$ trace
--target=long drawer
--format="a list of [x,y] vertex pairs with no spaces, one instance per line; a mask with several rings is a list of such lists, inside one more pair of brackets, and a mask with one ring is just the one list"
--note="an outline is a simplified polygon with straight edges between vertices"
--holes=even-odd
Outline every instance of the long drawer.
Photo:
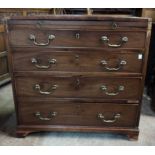
[[95,51],[91,50],[69,50],[65,51],[61,49],[57,50],[47,49],[39,49],[37,48],[32,51],[32,50],[28,48],[26,49],[18,48],[13,50],[13,65],[14,71],[61,71],[82,72],[117,72],[138,73],[142,73],[143,55],[140,51],[136,50],[134,51],[128,50],[115,50],[113,49],[112,51],[104,50]]
[[11,46],[20,47],[24,46],[29,47],[51,47],[49,48],[56,47],[90,47],[111,48],[144,48],[145,44],[145,42],[146,32],[142,31],[133,31],[129,32],[123,31],[118,31],[90,30],[87,29],[85,30],[78,29],[74,30],[70,29],[62,30],[61,29],[55,30],[49,30],[41,28],[42,29],[38,28],[33,29],[28,26],[29,25],[24,25],[24,26],[17,29],[11,29],[10,34],[10,44]]
[[24,102],[19,103],[19,118],[20,124],[39,125],[68,125],[93,126],[114,127],[135,127],[137,122],[138,108],[138,106],[134,104],[131,105],[127,104],[110,104],[104,103],[100,104],[96,103],[75,103],[51,101],[46,102],[42,101],[38,101],[28,102],[24,101]]
[[141,78],[133,78],[111,77],[82,77],[78,76],[68,77],[46,77],[46,75],[42,77],[17,77],[16,80],[16,88],[17,94],[18,96],[39,97],[57,97],[64,98],[62,97],[71,98],[85,97],[94,98],[113,99],[117,99],[126,100],[130,99],[134,100],[138,100],[140,96],[141,84]]
[[[10,30],[18,29],[22,28],[39,29],[44,29],[48,30],[55,29],[80,29],[85,30],[89,29],[98,30],[111,30],[118,31],[122,30],[131,31],[131,30],[136,31],[146,31],[146,29],[148,26],[148,24],[146,20],[141,19],[141,21],[136,20],[136,19],[132,21],[127,19],[126,21],[121,19],[113,19],[115,18],[108,20],[105,19],[104,21],[98,17],[96,18],[100,19],[97,21],[96,19],[94,20],[87,20],[86,18],[82,20],[76,20],[75,17],[71,21],[71,16],[68,17],[70,18],[66,17],[69,19],[64,20],[64,16],[61,20],[53,20],[55,19],[49,20],[44,20],[40,19],[36,20],[33,19],[29,20],[24,19],[16,20],[10,20],[8,21],[9,25],[8,25]],[[52,16],[55,18],[58,18],[54,16]],[[82,19],[82,16],[79,17]],[[87,17],[88,19],[88,16]]]

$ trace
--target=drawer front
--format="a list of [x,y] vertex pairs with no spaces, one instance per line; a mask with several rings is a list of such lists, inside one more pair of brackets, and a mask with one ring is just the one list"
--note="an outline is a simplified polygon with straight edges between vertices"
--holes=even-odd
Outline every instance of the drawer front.
[[[118,31],[123,30],[132,31],[130,30],[137,31],[144,31],[146,30],[148,26],[148,22],[147,20],[143,21],[137,20],[134,21],[128,20],[125,21],[124,19],[122,20],[115,19],[102,21],[100,19],[99,21],[95,20],[87,20],[86,22],[85,18],[82,22],[82,20],[74,20],[75,18],[70,21],[71,20],[64,20],[64,16],[63,15],[63,20],[41,20],[19,20],[8,20],[9,28],[9,30],[24,29],[41,29],[45,30],[58,29],[78,29],[85,30],[89,29],[96,30],[109,30]],[[71,19],[70,15],[69,18]],[[80,19],[82,17],[81,15]]]
[[142,31],[137,32],[127,31],[128,32],[122,31],[108,31],[80,30],[81,29],[73,30],[52,30],[40,29],[18,28],[20,29],[15,29],[10,31],[10,45],[16,47],[16,46],[20,47],[24,46],[31,47],[51,47],[49,48],[56,47],[91,47],[110,48],[144,48],[145,42],[146,33]]
[[91,126],[120,127],[131,127],[136,126],[138,107],[137,105],[119,104],[110,104],[102,103],[104,104],[92,103],[69,103],[63,102],[63,103],[55,101],[48,102],[40,101],[36,101],[32,102],[28,102],[20,103],[19,106],[19,115],[20,123],[23,124],[44,125],[76,125]]
[[142,69],[143,55],[138,51],[132,52],[134,51],[122,51],[124,50],[119,51],[115,50],[111,51],[104,50],[100,51],[74,50],[62,51],[64,50],[52,50],[48,49],[44,50],[38,49],[31,51],[31,49],[26,49],[22,50],[21,48],[13,51],[13,59],[14,59],[13,63],[14,71],[61,71],[82,72],[120,72],[137,73],[141,73]]
[[18,96],[45,97],[43,98],[50,97],[67,97],[71,98],[82,97],[96,98],[109,99],[125,99],[123,100],[134,99],[136,100],[140,98],[141,78],[123,78],[113,77],[115,78],[109,77],[82,77],[78,76],[72,77],[48,77],[44,76],[43,78],[34,77],[34,78],[29,77],[25,78],[24,77],[16,78],[16,82],[17,94]]

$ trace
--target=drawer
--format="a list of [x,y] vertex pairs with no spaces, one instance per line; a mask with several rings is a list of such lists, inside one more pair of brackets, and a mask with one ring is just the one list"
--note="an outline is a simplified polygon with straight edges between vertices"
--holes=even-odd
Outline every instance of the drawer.
[[78,125],[89,126],[122,127],[132,127],[136,126],[138,110],[138,106],[134,104],[132,105],[126,104],[98,103],[77,103],[61,102],[53,101],[49,102],[39,101],[28,102],[24,101],[19,104],[19,116],[20,124],[39,125]]
[[40,29],[34,28],[36,29],[31,29],[27,26],[28,27],[24,26],[17,29],[12,29],[10,32],[10,44],[11,46],[20,47],[47,47],[51,48],[66,47],[88,47],[109,48],[144,48],[145,44],[146,32],[142,31],[117,31],[91,30],[85,29],[87,30],[75,29],[77,30],[71,29],[67,29],[63,30],[59,29],[58,30],[54,29]]
[[[129,19],[122,18],[118,19],[118,17],[114,19],[114,15],[111,19],[106,19],[105,15],[102,19],[98,19],[100,18],[98,15],[96,19],[95,15],[89,17],[92,18],[88,20],[89,16],[86,16],[86,18],[82,20],[82,18],[85,16],[80,16],[80,20],[75,20],[76,16],[73,17],[73,18],[69,15],[68,17],[66,16],[68,19],[64,20],[64,15],[63,15],[61,20],[59,15],[59,20],[55,20],[54,18],[57,18],[54,14],[53,18],[54,17],[53,19],[49,20],[44,19],[37,19],[39,20],[33,19],[25,19],[23,20],[18,18],[17,20],[13,19],[14,20],[10,19],[8,21],[9,30],[20,29],[20,28],[25,29],[27,28],[32,29],[44,29],[48,30],[53,29],[80,29],[85,30],[89,29],[98,30],[109,30],[118,31],[122,30],[131,31],[131,30],[136,31],[144,31],[147,29],[148,25],[148,19],[140,19],[132,18],[133,21],[131,21],[131,18]],[[29,17],[32,18],[34,17]]]
[[60,71],[81,72],[117,72],[138,73],[142,73],[143,54],[139,52],[141,51],[135,50],[137,51],[125,50],[110,50],[112,51],[104,50],[96,50],[98,51],[90,50],[70,50],[64,51],[66,50],[39,49],[35,49],[32,51],[33,50],[28,48],[24,49],[20,48],[18,49],[14,49],[13,52],[13,65],[14,71]]
[[141,90],[141,78],[132,78],[110,77],[86,77],[82,76],[64,77],[47,77],[46,75],[40,78],[36,76],[34,77],[17,77],[15,83],[16,83],[16,87],[17,95],[20,96],[39,97],[43,97],[45,98],[50,97],[75,98],[80,98],[78,97],[87,98],[97,98],[106,99],[129,100],[127,99],[137,100],[139,99]]

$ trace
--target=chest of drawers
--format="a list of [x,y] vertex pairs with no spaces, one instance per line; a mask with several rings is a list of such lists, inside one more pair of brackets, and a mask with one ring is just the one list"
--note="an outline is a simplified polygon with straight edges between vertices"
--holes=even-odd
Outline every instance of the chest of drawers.
[[64,131],[97,132],[112,132],[126,134],[131,139],[137,139],[139,131],[138,127],[139,121],[141,104],[146,68],[150,35],[151,24],[150,19],[142,18],[107,16],[70,16],[64,15],[60,16],[31,17],[14,17],[8,20],[6,25],[7,41],[7,45],[9,53],[10,68],[12,76],[13,89],[17,118],[17,137],[23,137],[32,132],[45,131]]

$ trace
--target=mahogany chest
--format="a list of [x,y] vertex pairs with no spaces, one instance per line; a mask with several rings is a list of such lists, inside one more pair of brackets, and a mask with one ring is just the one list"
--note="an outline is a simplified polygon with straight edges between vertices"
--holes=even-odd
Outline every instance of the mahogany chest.
[[12,75],[12,80],[17,119],[17,137],[23,137],[32,132],[45,131],[69,131],[92,132],[112,132],[126,134],[129,139],[137,139],[139,131],[138,127],[140,115],[142,96],[146,70],[151,26],[151,21],[146,18],[130,17],[86,15],[57,15],[53,16],[13,17],[7,20],[6,30],[7,36],[7,44],[9,55],[10,70]]

